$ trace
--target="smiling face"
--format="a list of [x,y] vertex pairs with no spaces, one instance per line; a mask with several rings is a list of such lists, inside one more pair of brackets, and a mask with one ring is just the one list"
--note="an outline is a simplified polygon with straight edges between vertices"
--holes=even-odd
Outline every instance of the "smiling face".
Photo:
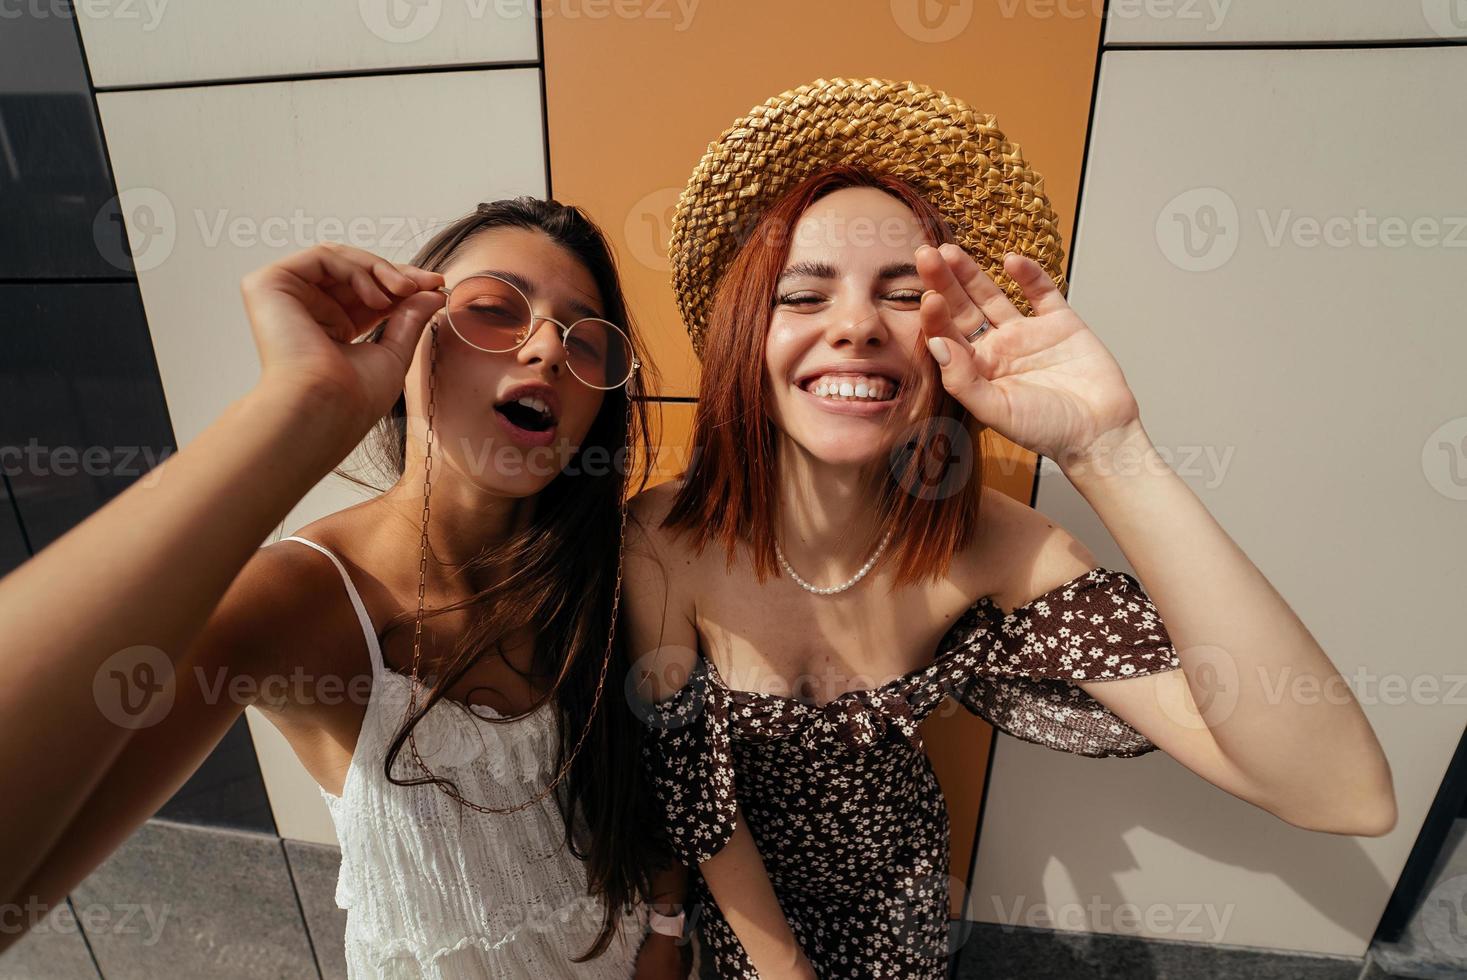
[[818,461],[833,465],[864,465],[884,456],[897,435],[917,418],[930,384],[916,359],[920,337],[919,304],[924,288],[914,265],[914,249],[929,241],[915,215],[904,203],[879,188],[845,187],[818,199],[801,215],[793,230],[790,250],[778,282],[765,347],[770,419],[796,445]]
[[[569,369],[559,326],[538,317],[551,317],[568,325],[586,316],[605,317],[602,297],[592,276],[580,260],[541,231],[496,226],[471,237],[441,271],[449,288],[486,271],[510,282],[520,290],[536,317],[530,337],[517,350],[493,354],[469,345],[451,327],[442,311],[437,315],[438,341],[434,395],[434,455],[478,487],[503,496],[526,497],[541,491],[567,465],[589,431],[607,393],[582,383]],[[425,435],[430,334],[426,330],[408,377],[409,411],[421,439]],[[475,294],[473,302],[482,306],[493,299],[489,294]],[[462,290],[449,299],[449,309],[461,304]]]

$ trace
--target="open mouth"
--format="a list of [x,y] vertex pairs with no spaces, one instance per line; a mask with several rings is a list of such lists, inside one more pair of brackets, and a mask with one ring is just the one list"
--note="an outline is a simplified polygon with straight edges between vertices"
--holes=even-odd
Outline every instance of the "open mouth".
[[900,382],[896,379],[885,375],[868,373],[823,373],[802,379],[798,384],[801,389],[818,398],[838,402],[878,403],[894,401],[900,390]]
[[551,431],[556,426],[556,419],[547,402],[534,396],[523,396],[495,404],[495,411],[513,426],[531,433],[543,433]]

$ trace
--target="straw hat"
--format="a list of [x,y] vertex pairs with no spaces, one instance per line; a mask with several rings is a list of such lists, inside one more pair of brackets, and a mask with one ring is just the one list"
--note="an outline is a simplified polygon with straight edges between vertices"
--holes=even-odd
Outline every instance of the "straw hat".
[[674,214],[669,249],[677,301],[695,351],[701,357],[708,314],[718,279],[766,207],[810,174],[835,164],[850,164],[907,181],[943,215],[956,234],[958,244],[975,258],[1022,312],[1029,312],[1019,287],[1000,270],[1004,251],[1022,252],[1037,260],[1064,292],[1063,251],[1053,211],[1043,189],[1043,178],[1029,168],[1018,145],[1007,140],[991,115],[978,112],[960,99],[916,83],[871,79],[819,79],[757,105],[710,144],[681,195]]

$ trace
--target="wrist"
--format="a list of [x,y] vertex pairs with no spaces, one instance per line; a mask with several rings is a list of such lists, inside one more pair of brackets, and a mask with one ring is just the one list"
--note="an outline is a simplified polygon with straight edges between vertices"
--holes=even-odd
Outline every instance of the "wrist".
[[240,404],[250,416],[273,421],[289,431],[299,447],[318,457],[328,469],[338,463],[365,435],[371,424],[356,417],[338,390],[323,386],[301,385],[293,382],[263,380],[241,399]]
[[1086,485],[1104,484],[1154,472],[1157,466],[1167,468],[1138,418],[1106,431],[1085,448],[1065,452],[1062,458],[1054,460],[1064,475],[1080,490]]
[[658,903],[648,908],[648,927],[653,936],[661,936],[675,942],[682,939],[685,933],[686,919],[682,906],[665,903]]

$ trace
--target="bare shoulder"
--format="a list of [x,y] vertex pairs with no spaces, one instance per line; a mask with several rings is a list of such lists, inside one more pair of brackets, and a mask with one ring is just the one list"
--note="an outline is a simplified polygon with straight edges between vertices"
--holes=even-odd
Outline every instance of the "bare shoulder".
[[637,518],[640,523],[659,528],[671,509],[676,497],[678,486],[675,481],[667,481],[648,488],[637,494],[629,500],[629,516]]
[[198,658],[259,679],[289,675],[299,667],[311,672],[336,672],[345,663],[349,637],[362,647],[354,613],[338,572],[325,556],[298,542],[278,541],[257,550],[236,577],[207,622],[196,648]]
[[648,700],[659,700],[682,686],[694,666],[698,642],[695,624],[697,614],[695,598],[698,592],[698,559],[676,533],[661,526],[676,494],[677,485],[668,483],[646,490],[630,502],[625,549],[625,599],[623,607],[633,659],[641,677],[637,688]]
[[1013,609],[1096,566],[1096,558],[1085,545],[1047,515],[986,485],[982,490],[978,528],[972,557],[986,570],[987,593],[1002,609]]
[[626,543],[629,557],[634,554],[643,558],[653,559],[669,567],[676,566],[686,568],[695,563],[696,557],[681,535],[663,526],[676,498],[678,486],[675,482],[669,481],[644,490],[629,501]]

